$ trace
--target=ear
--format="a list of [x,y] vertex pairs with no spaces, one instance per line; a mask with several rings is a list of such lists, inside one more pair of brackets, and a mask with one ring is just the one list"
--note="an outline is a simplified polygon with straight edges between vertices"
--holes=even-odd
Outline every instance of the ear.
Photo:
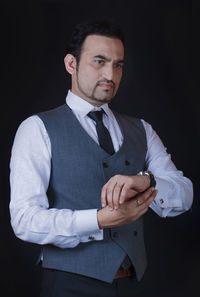
[[65,67],[68,73],[72,75],[76,70],[76,68],[77,64],[76,59],[73,55],[69,54],[67,54],[64,59],[64,61]]

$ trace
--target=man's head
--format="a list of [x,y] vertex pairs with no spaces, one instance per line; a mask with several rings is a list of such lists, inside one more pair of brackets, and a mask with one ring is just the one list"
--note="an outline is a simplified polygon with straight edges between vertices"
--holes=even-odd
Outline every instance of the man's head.
[[108,21],[94,21],[81,24],[76,27],[73,33],[68,49],[67,54],[64,60],[66,69],[71,74],[72,80],[72,92],[94,105],[99,106],[112,100],[116,93],[122,76],[122,70],[124,62],[124,48],[123,43],[124,39],[121,31],[118,26]]

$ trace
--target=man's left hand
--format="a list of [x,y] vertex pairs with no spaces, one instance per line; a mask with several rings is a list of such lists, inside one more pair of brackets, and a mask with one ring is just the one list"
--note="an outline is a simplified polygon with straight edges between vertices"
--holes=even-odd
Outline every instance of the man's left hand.
[[150,187],[150,180],[148,176],[132,176],[120,175],[116,175],[109,179],[109,181],[103,186],[102,190],[101,197],[102,208],[109,204],[110,210],[117,209],[118,209],[119,205],[130,199],[134,197],[138,194],[145,191],[146,190]]

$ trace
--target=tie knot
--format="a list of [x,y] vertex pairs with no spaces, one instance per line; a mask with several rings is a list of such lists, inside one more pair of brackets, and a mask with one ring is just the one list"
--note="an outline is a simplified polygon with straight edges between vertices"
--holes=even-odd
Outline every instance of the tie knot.
[[93,111],[88,113],[88,116],[96,122],[101,121],[102,121],[103,111],[104,110],[99,110],[101,111]]

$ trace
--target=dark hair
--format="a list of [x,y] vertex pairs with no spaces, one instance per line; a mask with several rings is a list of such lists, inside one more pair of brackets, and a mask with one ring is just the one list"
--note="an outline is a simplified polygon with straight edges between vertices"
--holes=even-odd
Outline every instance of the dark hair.
[[78,64],[79,63],[81,54],[82,46],[87,36],[92,35],[98,35],[115,38],[120,39],[123,43],[124,41],[124,36],[122,32],[120,27],[112,21],[108,19],[103,19],[99,20],[93,20],[82,23],[77,25],[72,33],[71,39],[70,40],[68,44],[67,51],[68,54],[72,54],[76,59]]

